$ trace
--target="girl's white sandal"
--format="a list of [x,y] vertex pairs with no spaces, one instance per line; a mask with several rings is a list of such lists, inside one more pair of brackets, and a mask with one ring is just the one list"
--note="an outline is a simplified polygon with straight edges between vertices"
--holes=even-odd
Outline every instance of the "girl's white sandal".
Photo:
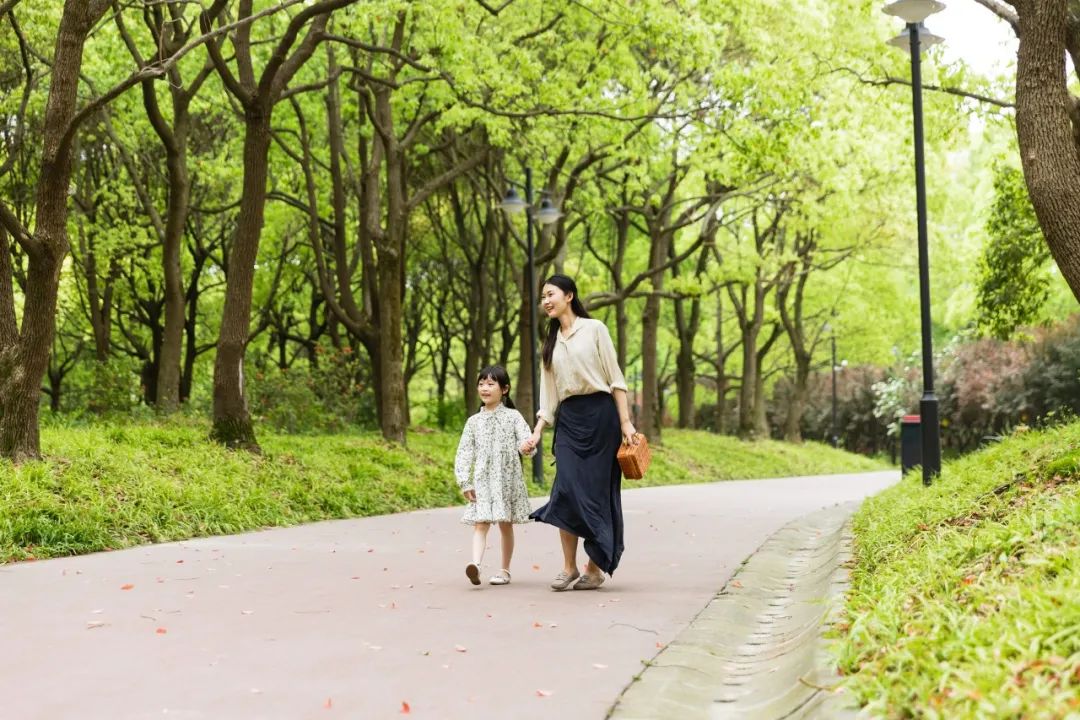
[[509,571],[505,569],[499,571],[496,575],[492,576],[488,582],[492,585],[506,585],[511,583],[511,575]]

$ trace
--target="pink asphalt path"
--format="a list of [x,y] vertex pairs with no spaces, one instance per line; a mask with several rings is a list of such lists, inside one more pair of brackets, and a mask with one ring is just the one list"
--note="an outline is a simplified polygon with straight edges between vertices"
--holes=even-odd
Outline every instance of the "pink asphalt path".
[[615,576],[596,592],[551,592],[547,584],[561,566],[555,529],[538,523],[518,527],[512,585],[492,588],[485,580],[498,566],[498,532],[492,531],[481,587],[471,587],[464,576],[471,530],[459,524],[460,509],[441,509],[157,545],[80,557],[0,566],[0,720],[187,719],[546,718],[601,720],[622,690],[664,643],[671,641],[708,602],[741,563],[773,532],[797,517],[835,503],[862,499],[897,480],[896,472],[646,488],[625,492],[626,552]]

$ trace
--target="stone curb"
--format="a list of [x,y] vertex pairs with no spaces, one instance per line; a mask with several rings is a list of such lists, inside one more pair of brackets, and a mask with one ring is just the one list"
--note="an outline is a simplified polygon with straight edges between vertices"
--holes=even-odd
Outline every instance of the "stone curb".
[[781,718],[855,718],[856,712],[841,692],[835,691],[839,681],[825,633],[842,607],[848,576],[845,564],[850,557],[849,520],[859,503],[846,503],[812,513],[786,525],[770,537],[742,566],[686,629],[654,658],[617,701],[608,716],[614,720],[655,720],[661,718],[728,720],[777,720]]

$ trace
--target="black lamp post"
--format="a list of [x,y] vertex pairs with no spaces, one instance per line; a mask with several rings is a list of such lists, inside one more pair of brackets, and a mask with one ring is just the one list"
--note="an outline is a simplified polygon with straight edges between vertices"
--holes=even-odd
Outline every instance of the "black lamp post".
[[939,409],[934,390],[928,255],[927,221],[923,135],[921,65],[921,48],[942,42],[942,38],[929,33],[921,23],[930,15],[944,9],[944,4],[935,0],[896,0],[885,7],[883,12],[902,18],[907,24],[907,32],[889,41],[889,44],[908,50],[911,57],[912,87],[917,205],[918,242],[923,378],[923,393],[920,403],[920,418],[923,483],[927,486],[940,473],[941,463]]
[[[499,207],[510,215],[516,214],[526,211],[526,278],[531,334],[531,369],[532,397],[533,403],[531,421],[535,422],[539,406],[539,354],[537,350],[537,341],[539,336],[537,312],[538,306],[538,290],[535,272],[534,224],[547,225],[557,221],[561,217],[561,213],[546,196],[537,208],[533,208],[532,168],[527,166],[524,168],[525,180],[525,200],[521,198],[513,187],[508,189]],[[533,458],[533,470],[534,482],[538,485],[543,485],[543,465],[541,457],[540,446]]]
[[825,324],[824,331],[830,333],[831,355],[831,418],[830,431],[831,443],[834,448],[839,448],[838,414],[837,373],[843,369],[847,364],[846,360],[839,364],[837,362],[835,327],[831,322]]
[[837,424],[837,370],[836,347],[835,329],[830,327],[831,356],[832,368],[831,379],[832,387],[831,432],[832,446],[838,449],[839,443]]

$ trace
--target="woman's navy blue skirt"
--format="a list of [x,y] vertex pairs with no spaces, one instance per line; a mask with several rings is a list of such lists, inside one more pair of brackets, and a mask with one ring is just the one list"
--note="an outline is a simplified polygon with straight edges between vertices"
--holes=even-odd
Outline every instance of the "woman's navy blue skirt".
[[612,574],[618,565],[623,551],[623,521],[621,503],[621,473],[617,460],[617,453],[622,440],[618,412],[612,395],[603,392],[581,396],[573,396],[562,401],[558,408],[553,445],[556,473],[549,501],[530,515],[532,519],[553,525],[583,539],[585,551],[595,564],[608,574]]

